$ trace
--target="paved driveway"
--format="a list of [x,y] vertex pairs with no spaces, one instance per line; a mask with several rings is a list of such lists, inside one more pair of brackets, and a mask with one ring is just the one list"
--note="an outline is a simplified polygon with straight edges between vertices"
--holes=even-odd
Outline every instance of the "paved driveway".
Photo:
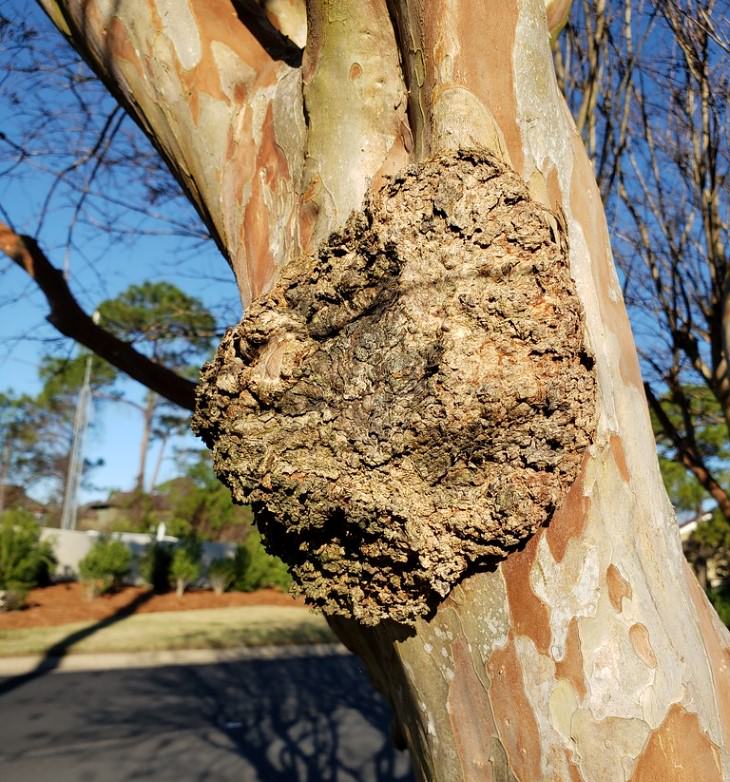
[[357,659],[350,656],[335,655],[274,660],[249,660],[219,664],[46,674],[22,681],[0,680],[0,779],[4,782],[114,782],[137,780],[164,782],[382,782],[410,780],[406,755],[394,752],[388,737],[389,714],[386,705],[373,691]]

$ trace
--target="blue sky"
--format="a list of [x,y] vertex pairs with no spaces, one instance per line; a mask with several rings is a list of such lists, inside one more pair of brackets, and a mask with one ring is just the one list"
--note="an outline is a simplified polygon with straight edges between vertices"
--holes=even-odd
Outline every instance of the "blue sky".
[[[54,71],[56,57],[73,70],[73,57],[35,4],[10,0],[2,10],[17,30],[22,22],[44,33],[14,51],[13,41],[7,38],[0,54],[4,66],[17,69],[0,82],[0,130],[9,141],[0,145],[0,220],[10,220],[17,231],[33,234],[56,267],[69,267],[72,290],[85,310],[91,313],[102,300],[116,296],[131,284],[149,280],[167,280],[200,299],[214,311],[222,327],[241,317],[236,288],[227,265],[212,242],[200,240],[201,224],[191,207],[181,198],[164,196],[151,205],[154,216],[145,214],[158,176],[162,190],[169,179],[151,163],[136,177],[132,160],[92,176],[90,166],[82,166],[54,188],[55,176],[92,145],[105,118],[115,106],[99,89],[84,83],[85,68],[75,65],[80,91],[91,98],[89,117],[79,113],[77,98],[62,88],[64,82]],[[4,256],[0,256],[0,389],[35,394],[41,389],[36,370],[44,352],[73,356],[78,347],[63,339],[45,320],[48,310],[45,299],[28,277]],[[95,401],[93,425],[85,442],[85,457],[105,460],[91,477],[96,490],[83,489],[82,501],[105,495],[110,488],[130,489],[137,469],[142,418],[129,404]],[[128,119],[121,119],[111,154],[123,159],[126,149],[132,149],[149,163],[155,153]],[[118,385],[128,399],[140,402],[145,390],[137,383],[127,380]],[[172,448],[168,447],[160,478],[164,480],[176,474]],[[82,212],[75,213],[81,185],[89,184]],[[191,435],[173,444],[186,447],[200,445]],[[154,447],[148,456],[148,476],[157,457]],[[23,145],[28,155],[14,155],[12,144]]]

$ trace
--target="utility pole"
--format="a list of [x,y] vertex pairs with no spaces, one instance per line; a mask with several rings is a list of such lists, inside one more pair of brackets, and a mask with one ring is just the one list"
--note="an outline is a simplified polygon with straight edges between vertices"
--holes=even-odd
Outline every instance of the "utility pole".
[[4,512],[6,487],[9,471],[11,452],[11,443],[9,434],[6,431],[2,452],[2,456],[0,456],[0,513]]
[[[75,413],[72,440],[72,444],[66,480],[61,521],[61,529],[76,529],[78,506],[78,495],[83,468],[83,442],[88,424],[91,395],[91,387],[90,383],[92,362],[92,358],[90,354],[86,362],[83,382],[80,390]],[[98,324],[100,315],[97,310],[92,317],[93,321]]]
[[75,529],[76,525],[78,504],[78,493],[83,467],[83,442],[88,420],[88,412],[91,395],[90,379],[92,358],[88,356],[86,364],[83,383],[80,390],[75,414],[71,448],[65,488],[61,524],[61,529]]

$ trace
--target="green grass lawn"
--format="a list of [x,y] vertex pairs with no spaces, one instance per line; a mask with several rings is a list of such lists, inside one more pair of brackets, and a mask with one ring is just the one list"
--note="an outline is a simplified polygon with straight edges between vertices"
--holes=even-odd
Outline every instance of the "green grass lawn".
[[0,630],[0,657],[5,657],[55,653],[87,653],[154,651],[189,649],[221,649],[270,645],[293,645],[336,642],[323,617],[301,608],[274,606],[251,606],[171,612],[149,613],[134,615],[103,627],[95,627],[98,622],[82,622],[53,627],[26,629]]

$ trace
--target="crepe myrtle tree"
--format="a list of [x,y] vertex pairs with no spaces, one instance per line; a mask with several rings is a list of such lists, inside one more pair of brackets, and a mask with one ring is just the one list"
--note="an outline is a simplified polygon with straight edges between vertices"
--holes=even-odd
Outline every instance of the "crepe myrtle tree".
[[[589,161],[556,83],[549,44],[569,13],[564,0],[357,0],[164,0],[40,0],[47,13],[153,141],[211,231],[236,276],[247,317],[227,334],[198,386],[195,427],[214,452],[216,469],[238,500],[252,502],[269,547],[284,558],[309,602],[323,609],[338,634],[365,662],[375,683],[390,700],[418,777],[425,780],[673,780],[730,778],[730,641],[684,560],[673,513],[663,488],[635,349],[612,261],[603,209]],[[56,295],[57,317],[84,339],[107,348],[167,397],[189,406],[192,390],[96,331]],[[65,294],[36,243],[5,231],[2,248],[31,273],[45,275],[46,295]]]

